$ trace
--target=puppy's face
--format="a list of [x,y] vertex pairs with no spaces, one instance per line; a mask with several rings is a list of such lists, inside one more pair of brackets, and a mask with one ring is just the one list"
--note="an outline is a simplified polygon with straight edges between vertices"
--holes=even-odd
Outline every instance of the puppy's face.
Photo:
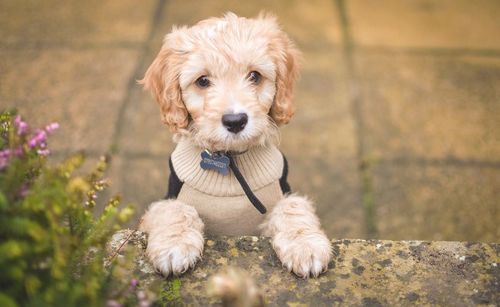
[[255,19],[240,18],[230,13],[223,18],[214,18],[205,20],[190,28],[185,27],[175,29],[167,35],[161,50],[142,81],[147,89],[152,91],[161,107],[163,120],[173,131],[179,135],[188,137],[199,146],[214,151],[243,151],[253,146],[275,140],[277,136],[277,125],[287,123],[293,114],[292,96],[294,83],[297,76],[297,51],[290,40],[279,28],[274,18],[262,15]]

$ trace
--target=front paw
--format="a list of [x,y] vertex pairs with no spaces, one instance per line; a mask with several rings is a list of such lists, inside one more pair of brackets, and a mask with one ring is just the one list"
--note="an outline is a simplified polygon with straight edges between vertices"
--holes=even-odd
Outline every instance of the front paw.
[[201,258],[204,246],[203,231],[204,226],[195,209],[177,200],[169,200],[157,201],[151,205],[143,217],[140,227],[142,231],[148,232],[148,242],[146,253],[155,268],[166,276],[171,274],[176,275],[180,275],[195,265],[196,261]]
[[149,236],[147,249],[146,251],[147,255],[154,267],[166,277],[172,274],[176,276],[182,274],[194,266],[197,261],[201,258],[204,245],[203,234],[192,229],[189,233],[182,234],[177,237],[165,235],[164,233],[154,234]]
[[293,272],[298,276],[304,278],[311,276],[316,277],[327,269],[331,256],[332,250],[330,242],[324,233],[319,231],[308,233],[292,233],[282,232],[275,235],[272,241],[273,246],[284,267]]

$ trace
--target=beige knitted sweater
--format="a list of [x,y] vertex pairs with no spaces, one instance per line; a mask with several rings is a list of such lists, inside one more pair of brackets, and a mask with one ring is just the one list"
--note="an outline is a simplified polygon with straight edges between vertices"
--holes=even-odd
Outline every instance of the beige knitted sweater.
[[[182,184],[177,196],[178,200],[195,207],[205,224],[205,232],[214,235],[258,235],[258,226],[264,219],[266,215],[258,212],[248,199],[239,183],[232,172],[227,175],[223,175],[216,171],[202,169],[200,165],[202,148],[196,146],[186,140],[178,143],[171,157],[171,178],[176,175]],[[252,191],[267,209],[268,214],[279,200],[283,198],[283,194],[279,179],[286,176],[286,163],[282,154],[275,146],[259,146],[250,149],[244,153],[234,156],[236,164]]]

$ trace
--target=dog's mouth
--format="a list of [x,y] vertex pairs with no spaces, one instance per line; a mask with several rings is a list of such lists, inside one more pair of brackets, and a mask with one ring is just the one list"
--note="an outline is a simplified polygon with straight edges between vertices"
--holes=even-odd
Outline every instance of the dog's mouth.
[[279,141],[279,133],[277,127],[271,123],[262,122],[249,120],[247,124],[238,131],[232,131],[222,124],[216,126],[211,128],[205,123],[197,123],[193,121],[189,126],[186,136],[199,147],[212,151],[224,151],[243,152],[255,146],[262,146],[270,143],[277,144]]
[[213,150],[218,151],[226,151],[241,152],[245,151],[254,146],[256,142],[259,138],[259,136],[251,136],[242,132],[236,134],[234,133],[226,133],[224,137],[208,140],[209,147]]
[[202,148],[214,152],[220,151],[223,152],[242,152],[246,151],[252,147],[262,143],[263,136],[252,136],[245,134],[241,132],[236,134],[232,133],[224,133],[223,135],[219,135],[210,137],[206,137],[200,133],[195,133],[190,135],[190,139],[197,145]]

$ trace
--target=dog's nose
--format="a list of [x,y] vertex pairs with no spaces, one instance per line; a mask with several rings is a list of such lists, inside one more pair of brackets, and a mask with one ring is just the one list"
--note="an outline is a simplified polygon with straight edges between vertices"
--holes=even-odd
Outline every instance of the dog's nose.
[[244,129],[248,121],[248,117],[246,113],[239,113],[237,114],[226,114],[222,116],[222,122],[224,126],[229,131],[236,134]]

